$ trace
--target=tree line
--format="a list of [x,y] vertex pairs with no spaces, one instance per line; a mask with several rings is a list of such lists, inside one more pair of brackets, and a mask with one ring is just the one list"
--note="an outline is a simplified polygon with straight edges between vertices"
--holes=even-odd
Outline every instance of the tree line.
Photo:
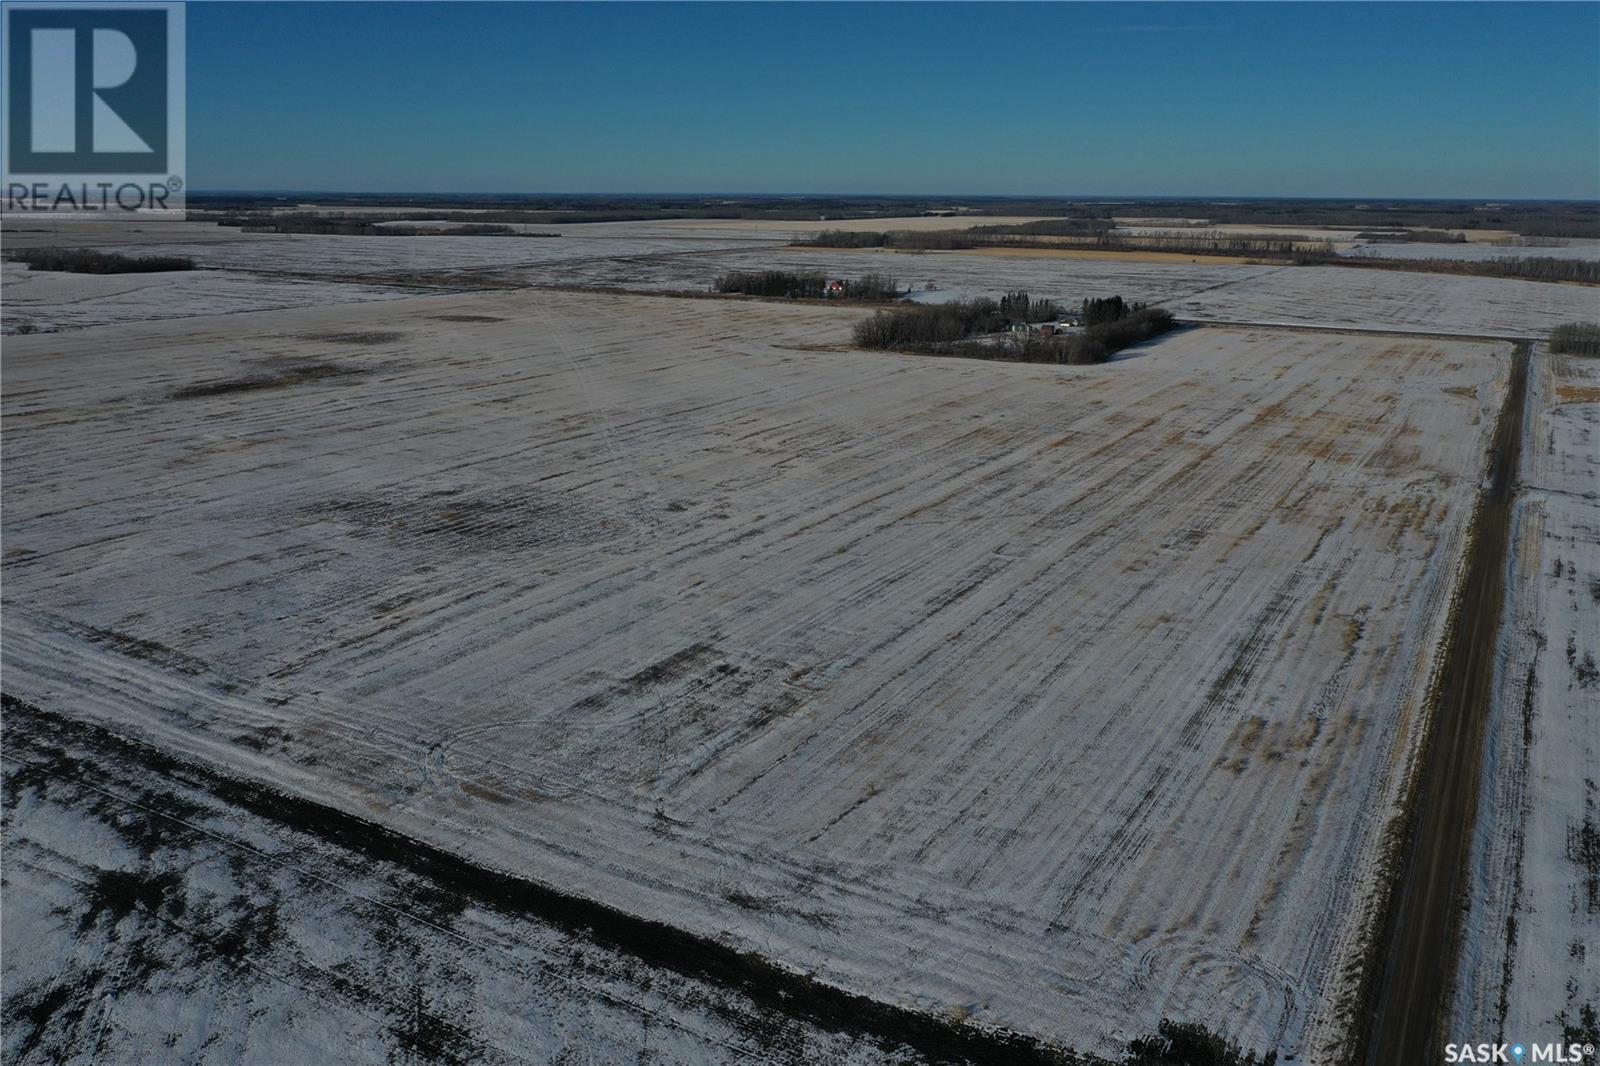
[[[783,299],[821,299],[829,296],[829,279],[821,272],[794,272],[778,270],[733,271],[715,278],[712,289],[719,293]],[[861,302],[886,302],[900,299],[904,295],[895,278],[870,272],[858,278],[841,280],[837,298]]]
[[[1262,262],[1304,266],[1335,266],[1511,278],[1539,281],[1600,284],[1600,261],[1546,256],[1527,257],[1505,256],[1488,259],[1415,259],[1391,257],[1338,255],[1332,241],[1270,234],[1252,235],[1199,231],[1140,235],[1106,231],[1097,236],[1054,240],[1043,246],[1078,248],[1117,252],[1158,252],[1197,256],[1228,256]],[[1039,247],[1041,238],[992,232],[1016,227],[989,227],[990,232],[960,231],[825,231],[795,245],[837,248],[888,248],[922,250],[953,250],[988,247]]]
[[1303,255],[1333,255],[1332,242],[1274,235],[1236,235],[1205,231],[1177,234],[1129,234],[1114,232],[1110,221],[1069,219],[1004,226],[975,227],[964,230],[821,231],[811,238],[791,242],[796,246],[850,249],[861,248],[885,248],[901,250],[958,250],[991,247],[1059,247],[1128,252],[1152,251],[1199,255],[1240,256],[1288,261]]
[[510,225],[477,222],[443,227],[410,224],[428,219],[411,218],[403,222],[389,223],[382,219],[358,219],[311,216],[265,216],[251,220],[224,219],[218,225],[239,225],[241,233],[257,233],[388,237],[407,236],[474,236],[559,237],[556,232],[520,232]]
[[1037,220],[1031,222],[1006,225],[983,225],[971,227],[968,232],[979,235],[1022,236],[1094,236],[1106,233],[1115,228],[1117,224],[1114,220],[1103,218],[1086,218],[1074,217]]
[[1395,231],[1362,231],[1355,235],[1357,239],[1397,243],[1404,242],[1427,243],[1466,243],[1468,239],[1464,233],[1432,229],[1402,229]]
[[1600,356],[1600,323],[1575,323],[1560,324],[1550,333],[1549,344],[1551,352],[1562,354],[1573,354],[1589,356]]
[[1164,200],[1115,204],[1071,204],[1076,212],[1104,217],[1133,215],[1174,220],[1173,225],[1198,218],[1208,225],[1229,224],[1342,227],[1357,230],[1385,230],[1418,227],[1435,229],[1506,230],[1532,237],[1600,237],[1600,204],[1592,201],[1494,202],[1427,201],[1241,200],[1232,202]]
[[791,242],[794,246],[848,249],[873,248],[888,248],[918,250],[953,250],[980,247],[993,242],[986,238],[976,236],[967,230],[933,230],[925,231],[903,230],[880,231],[825,230],[810,238]]
[[192,258],[180,256],[132,256],[83,248],[64,249],[58,248],[35,248],[15,251],[8,256],[11,260],[27,264],[31,270],[98,274],[135,273],[193,270],[196,266]]
[[954,300],[936,304],[917,304],[892,312],[880,312],[855,324],[854,335],[856,342],[864,347],[882,350],[930,350],[978,336],[1003,332],[1015,325],[1043,322],[1060,317],[1061,309],[1054,301],[1030,298],[1026,292],[1012,292],[998,301],[987,297]]
[[1569,282],[1587,284],[1600,284],[1600,261],[1546,256],[1540,257],[1500,257],[1476,260],[1444,259],[1413,259],[1364,256],[1332,257],[1307,261],[1312,265],[1326,265],[1461,275],[1508,278],[1547,282]]
[[1202,256],[1211,255],[1279,260],[1293,260],[1306,257],[1334,256],[1334,247],[1329,239],[1310,239],[1278,234],[1231,234],[1218,231],[1197,230],[1192,232],[1143,234],[1107,232],[1086,245],[1100,250],[1135,252],[1139,251],[1171,253]]
[[[479,221],[551,223],[677,218],[845,219],[899,217],[937,212],[980,218],[984,215],[1061,216],[1074,223],[1134,216],[1157,219],[1170,226],[1240,224],[1259,226],[1328,226],[1367,231],[1388,231],[1416,227],[1433,229],[1508,230],[1528,237],[1600,237],[1600,203],[1589,201],[1507,202],[1235,199],[1095,201],[1042,197],[807,196],[622,196],[501,194],[497,195],[447,195],[329,194],[320,199],[332,208],[409,208],[411,218],[421,220],[418,210],[461,216],[466,208],[479,208]],[[193,192],[188,199],[191,211],[255,214],[281,206],[281,197]]]
[[1085,300],[1082,309],[1083,329],[1046,336],[1031,332],[1013,332],[1015,326],[1059,319],[1063,311],[1054,301],[1030,299],[1026,293],[1010,293],[999,301],[982,298],[919,305],[890,312],[882,311],[857,323],[853,332],[855,343],[864,348],[987,359],[1078,365],[1104,362],[1119,350],[1169,331],[1176,323],[1169,311],[1123,300],[1120,296]]

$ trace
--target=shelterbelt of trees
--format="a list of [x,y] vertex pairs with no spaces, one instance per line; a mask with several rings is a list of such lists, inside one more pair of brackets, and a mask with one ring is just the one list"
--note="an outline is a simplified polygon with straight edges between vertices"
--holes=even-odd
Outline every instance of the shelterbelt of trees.
[[1522,257],[1508,256],[1482,260],[1381,258],[1361,256],[1357,257],[1335,257],[1319,265],[1327,265],[1508,278],[1548,282],[1563,282],[1593,285],[1600,284],[1600,261],[1542,256]]
[[[283,213],[266,215],[230,216],[217,219],[219,225],[238,226],[243,233],[263,233],[385,237],[408,236],[475,236],[558,237],[554,232],[520,231],[505,223],[481,221],[483,216],[427,215],[389,215],[357,217],[308,213]],[[430,221],[457,221],[457,225],[433,226],[415,224]],[[459,221],[462,217],[476,219],[472,221]]]
[[[1243,224],[1262,227],[1326,226],[1357,231],[1395,231],[1408,229],[1506,231],[1528,238],[1600,237],[1600,203],[1581,201],[1354,200],[1246,198],[1191,200],[1124,198],[1119,200],[996,196],[939,197],[867,195],[819,196],[750,195],[731,197],[637,195],[459,194],[402,195],[366,193],[318,193],[318,214],[326,215],[393,208],[406,219],[495,223],[577,223],[681,218],[802,220],[887,218],[934,214],[978,220],[983,216],[1053,216],[1047,222],[1100,223],[1109,229],[1113,219],[1139,218],[1174,228]],[[276,195],[200,192],[187,196],[192,219],[282,212],[284,197]]]
[[31,270],[95,274],[142,273],[192,270],[196,266],[192,258],[182,256],[164,255],[133,256],[84,248],[35,248],[16,251],[8,255],[9,259],[26,264]]
[[901,250],[956,250],[992,247],[1060,247],[1113,252],[1157,252],[1199,256],[1242,257],[1266,263],[1309,266],[1334,266],[1512,278],[1541,281],[1600,284],[1600,261],[1542,256],[1506,256],[1477,260],[1338,256],[1331,240],[1267,234],[1255,235],[1203,231],[1163,234],[1127,234],[1110,231],[1070,233],[1069,221],[1096,224],[1096,220],[1051,220],[1044,223],[983,227],[953,231],[822,231],[812,238],[794,242],[796,246],[838,248],[887,248]]
[[1032,299],[1024,292],[1015,292],[998,299],[980,298],[882,311],[856,324],[852,335],[861,348],[986,359],[1077,365],[1103,363],[1119,350],[1174,329],[1175,321],[1168,311],[1122,300],[1121,296],[1085,300],[1081,308],[1082,329],[1050,335],[1015,331],[1014,327],[1051,321],[1062,317],[1062,308],[1053,301]]
[[1031,223],[975,227],[963,230],[931,231],[823,231],[811,238],[793,242],[796,246],[838,248],[888,248],[902,250],[956,250],[995,247],[1057,247],[1115,251],[1154,251],[1204,255],[1287,257],[1302,253],[1333,253],[1332,242],[1277,235],[1235,235],[1210,231],[1176,234],[1134,235],[1112,232],[1112,223],[1095,220],[1047,220]]
[[[717,293],[784,299],[821,299],[829,296],[828,278],[820,272],[796,272],[777,270],[732,271],[715,279],[712,287]],[[895,278],[876,273],[870,273],[854,279],[839,279],[833,295],[837,298],[860,302],[886,302],[900,299],[904,294]]]
[[1588,356],[1600,356],[1600,323],[1581,322],[1564,324],[1556,327],[1551,333],[1549,341],[1550,351],[1560,354],[1572,354]]

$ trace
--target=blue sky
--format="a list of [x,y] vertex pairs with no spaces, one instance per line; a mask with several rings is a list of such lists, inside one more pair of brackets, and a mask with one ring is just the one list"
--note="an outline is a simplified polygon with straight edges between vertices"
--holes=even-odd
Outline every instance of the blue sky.
[[1600,2],[1556,4],[583,4],[188,4],[189,176],[192,189],[506,192],[821,192],[1539,198],[1600,196]]

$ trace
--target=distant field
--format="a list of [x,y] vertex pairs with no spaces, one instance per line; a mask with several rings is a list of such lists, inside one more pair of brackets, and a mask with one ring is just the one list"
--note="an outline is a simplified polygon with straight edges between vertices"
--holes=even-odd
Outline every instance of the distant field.
[[[1203,263],[1219,265],[1251,263],[1251,259],[1245,257],[1204,255],[1200,256],[1180,253],[1156,251],[1101,250],[1084,248],[1052,247],[1050,238],[1043,238],[1038,247],[1001,247],[968,249],[957,252],[953,251],[911,249],[884,249],[888,254],[922,255],[938,255],[955,254],[1025,258],[1045,258],[1198,264]],[[829,249],[819,248],[815,251],[827,253]]]
[[1351,249],[1347,254],[1395,258],[1485,260],[1507,257],[1546,257],[1589,260],[1600,259],[1600,241],[1574,238],[1558,244],[1540,245],[1502,244],[1470,240],[1464,243],[1397,243],[1377,241],[1364,242]]
[[872,996],[1114,1054],[1166,1016],[1202,1022],[1301,1061],[1335,1061],[1345,975],[1367,929],[1377,843],[1410,747],[1505,371],[1506,345],[1222,329],[1188,330],[1097,368],[1002,365],[841,351],[857,312],[833,308],[527,291],[455,295],[128,325],[6,340],[6,691],[403,831],[472,859],[671,922]]
[[857,232],[870,232],[890,230],[930,231],[963,230],[976,226],[1013,225],[1043,220],[1054,216],[1024,215],[959,215],[955,216],[926,216],[884,217],[805,221],[767,220],[714,220],[680,219],[649,223],[667,229],[696,231],[706,229],[786,235],[791,232],[809,234],[830,230]]
[[[1091,296],[1113,295],[1165,305],[1183,317],[1536,337],[1562,322],[1600,318],[1593,287],[1488,278],[1326,267],[1256,266],[1221,257],[1148,253],[1040,254],[1033,248],[911,254],[787,247],[808,223],[737,220],[668,220],[524,227],[561,233],[559,239],[523,240],[489,236],[406,238],[248,234],[204,223],[92,224],[6,227],[7,247],[91,247],[142,255],[189,255],[202,269],[176,289],[75,287],[69,282],[48,282],[6,265],[5,328],[22,318],[43,329],[318,302],[366,301],[392,292],[460,291],[533,285],[705,294],[717,276],[734,270],[814,270],[848,278],[879,271],[893,274],[920,299],[958,296],[994,296],[1015,289],[1073,304]],[[1400,246],[1411,257],[1439,248],[1518,255],[1563,251],[1474,245]],[[924,218],[927,227],[968,219]]]
[[1490,278],[1356,270],[1339,267],[1288,267],[1273,269],[1235,285],[1184,295],[1165,304],[1176,313],[1200,318],[1415,330],[1542,338],[1558,323],[1593,318],[1600,295],[1590,287]]
[[164,275],[91,275],[32,271],[19,264],[6,262],[0,272],[5,288],[5,331],[72,329],[152,318],[187,317],[279,308],[391,299],[408,295],[406,290],[375,284],[331,284],[313,279],[257,277],[238,273],[206,270]]
[[[1377,230],[1386,228],[1380,218],[1366,223],[1340,226],[1277,224],[1269,221],[1258,224],[1240,223],[1214,223],[1207,220],[1193,220],[1189,230],[1199,229],[1237,235],[1270,234],[1289,235],[1311,239],[1354,240],[1356,234],[1365,230]],[[1129,218],[1120,220],[1131,231],[1152,233],[1169,232],[1185,232],[1184,228],[1175,228],[1172,221],[1155,218]],[[1515,232],[1508,230],[1482,229],[1464,229],[1455,231],[1463,234],[1468,242],[1486,242],[1516,237]]]

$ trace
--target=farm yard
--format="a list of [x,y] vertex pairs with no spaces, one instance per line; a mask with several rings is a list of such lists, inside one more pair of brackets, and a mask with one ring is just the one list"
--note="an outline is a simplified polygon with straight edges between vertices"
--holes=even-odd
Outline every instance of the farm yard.
[[[797,223],[665,220],[544,226],[558,238],[255,235],[201,223],[17,236],[16,246],[62,244],[194,258],[193,272],[105,276],[5,270],[4,516],[8,985],[85,1004],[50,1023],[7,1025],[6,1054],[92,1060],[104,1033],[133,1033],[178,1001],[173,1047],[194,1049],[215,1032],[238,1059],[270,1058],[287,1030],[313,1048],[331,1026],[354,1034],[351,1061],[382,1061],[395,1046],[493,1061],[543,1061],[592,1032],[605,1059],[892,1062],[1077,1053],[1113,1063],[1167,1020],[1194,1023],[1280,1062],[1337,1063],[1356,1054],[1365,986],[1448,628],[1517,344],[1597,313],[1592,286],[1328,267],[788,248]],[[1600,371],[1534,342],[1497,674],[1453,1018],[1471,1032],[1581,1024],[1600,996],[1581,950],[1596,941],[1591,766],[1599,561],[1593,509]],[[896,275],[923,301],[1021,290],[1067,303],[1116,293],[1197,322],[1096,366],[1019,365],[853,350],[858,307],[711,297],[711,279],[744,268]],[[692,965],[647,944],[665,928],[694,946]],[[532,981],[540,1011],[501,1009]]]

